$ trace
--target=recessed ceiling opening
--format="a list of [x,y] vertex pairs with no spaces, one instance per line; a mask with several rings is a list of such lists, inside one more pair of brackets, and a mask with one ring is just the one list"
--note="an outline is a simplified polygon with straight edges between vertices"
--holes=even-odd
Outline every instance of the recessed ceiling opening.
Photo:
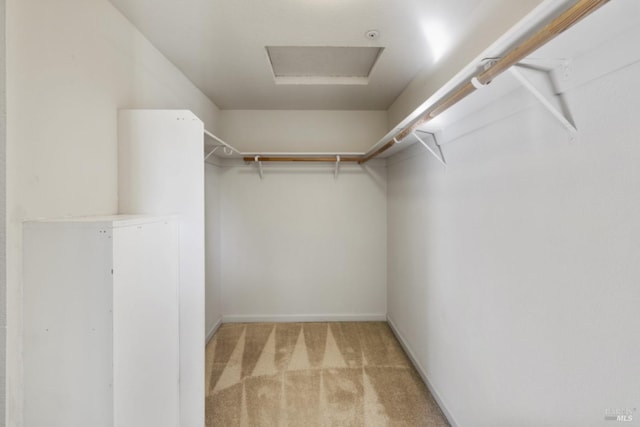
[[344,47],[304,46],[300,47],[294,46],[267,46],[266,49],[276,84],[331,84],[364,85],[368,84],[369,77],[384,48],[380,47]]

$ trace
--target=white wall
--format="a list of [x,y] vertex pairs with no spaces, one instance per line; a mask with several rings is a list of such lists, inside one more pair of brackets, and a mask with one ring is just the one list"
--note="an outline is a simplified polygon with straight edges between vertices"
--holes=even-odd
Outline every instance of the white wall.
[[223,110],[221,114],[219,135],[241,151],[298,152],[365,152],[388,131],[387,115],[386,111],[302,111],[280,110]]
[[0,403],[0,426],[6,421],[6,339],[7,332],[6,323],[7,319],[6,280],[6,130],[6,15],[6,0],[0,0]]
[[386,169],[383,165],[371,163],[365,168],[355,165],[343,165],[339,177],[333,178],[333,164],[308,165],[272,164],[264,165],[264,179],[260,180],[255,166],[242,164],[225,166],[222,170],[222,293],[224,321],[267,320],[325,320],[384,319],[386,311]]
[[22,395],[20,351],[21,323],[21,221],[26,218],[115,213],[117,206],[117,109],[125,108],[190,109],[203,120],[209,129],[215,128],[218,109],[198,90],[123,17],[105,0],[8,0],[7,7],[8,46],[8,130],[7,167],[8,257],[7,264],[8,286],[8,425],[21,426],[21,399]]
[[[384,319],[386,310],[386,170],[380,164],[363,169],[358,166],[342,165],[339,177],[334,180],[332,164],[311,165],[265,164],[265,179],[261,181],[255,166],[228,161],[222,167],[207,165],[207,330],[214,328],[221,309],[225,321],[270,320]],[[386,111],[297,111],[227,110],[221,112],[220,136],[242,151],[299,152],[365,152],[386,133],[388,127]],[[222,306],[215,305],[221,298]]]
[[221,167],[210,163],[205,163],[205,274],[206,279],[205,288],[205,330],[208,340],[222,321],[222,313],[221,252],[221,216],[222,212],[221,205]]
[[567,134],[545,113],[536,106],[443,146],[449,166],[445,169],[416,146],[395,156],[388,164],[388,314],[456,425],[463,426],[607,426],[604,415],[606,408],[637,408],[640,401],[640,340],[640,285],[640,228],[638,112],[640,108],[640,62],[566,93],[568,101],[579,130],[579,142],[569,144]]

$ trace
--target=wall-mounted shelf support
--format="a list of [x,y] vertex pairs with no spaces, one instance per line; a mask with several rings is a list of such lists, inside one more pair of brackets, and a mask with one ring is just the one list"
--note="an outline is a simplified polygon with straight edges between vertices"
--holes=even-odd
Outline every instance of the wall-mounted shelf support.
[[577,133],[577,129],[569,112],[568,108],[561,95],[557,93],[548,71],[521,65],[517,65],[516,67],[512,67],[509,71],[522,85],[526,89],[541,103],[543,107],[547,110],[566,128],[569,133],[571,141],[575,140]]
[[254,162],[256,163],[258,170],[259,175],[261,180],[263,179],[263,170],[262,163],[259,156],[255,156],[254,158]]
[[334,172],[334,178],[337,178],[339,173],[340,162],[341,160],[340,155],[337,155],[336,158],[336,160]]
[[204,161],[205,161],[219,149],[223,145],[217,145],[204,157]]
[[[446,162],[440,145],[437,140],[435,135],[424,131],[415,130],[411,133],[417,140],[419,142],[441,163],[446,167]],[[418,131],[419,132],[427,134],[433,138],[436,147],[438,152],[435,151],[423,138],[418,135]]]
[[569,78],[571,60],[566,58],[544,58],[526,57],[517,64],[519,65],[531,68],[536,69],[544,70],[548,72],[552,72],[554,70],[561,70],[563,78],[565,79]]
[[222,147],[224,153],[228,156],[234,154],[242,154],[238,150],[218,137],[212,133],[204,129],[204,134],[210,138],[214,140],[215,144],[213,149],[209,153],[208,152],[204,158],[205,161],[212,155],[220,148]]

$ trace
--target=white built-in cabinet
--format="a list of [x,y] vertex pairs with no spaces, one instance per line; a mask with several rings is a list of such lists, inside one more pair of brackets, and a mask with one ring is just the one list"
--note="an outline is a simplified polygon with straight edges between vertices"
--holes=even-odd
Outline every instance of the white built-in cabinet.
[[178,314],[179,250],[178,221],[172,218],[133,216],[112,216],[24,222],[24,427],[176,427],[179,422],[179,346]]
[[181,427],[204,427],[204,350],[205,330],[204,303],[205,299],[204,234],[204,164],[203,160],[204,134],[204,125],[191,111],[179,110],[123,110],[119,112],[118,127],[118,179],[119,213],[139,213],[159,215],[176,214],[180,219],[180,405]]

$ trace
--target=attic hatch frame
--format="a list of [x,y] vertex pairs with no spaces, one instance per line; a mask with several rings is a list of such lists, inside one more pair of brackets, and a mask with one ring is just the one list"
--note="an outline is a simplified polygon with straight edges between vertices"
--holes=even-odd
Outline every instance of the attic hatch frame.
[[[411,122],[376,144],[367,153],[342,153],[338,154],[318,153],[282,153],[272,154],[242,153],[211,133],[205,130],[206,134],[218,142],[218,146],[207,155],[208,158],[221,145],[241,156],[245,162],[256,162],[261,179],[263,177],[262,162],[324,162],[337,163],[333,175],[337,176],[341,162],[354,162],[362,165],[383,153],[410,135],[415,137],[442,163],[446,165],[440,146],[436,140],[440,155],[436,154],[416,133],[420,127],[450,108],[477,90],[486,87],[496,77],[518,65],[529,55],[555,38],[610,1],[611,0],[577,0],[569,7],[554,17],[551,21],[521,43],[508,51],[504,55],[485,65],[484,69],[474,75],[426,108]],[[553,92],[546,88],[534,84],[519,70],[513,69],[512,73],[526,89],[530,91],[569,131],[573,140],[577,131],[570,117],[562,111],[562,105],[558,106]]]

